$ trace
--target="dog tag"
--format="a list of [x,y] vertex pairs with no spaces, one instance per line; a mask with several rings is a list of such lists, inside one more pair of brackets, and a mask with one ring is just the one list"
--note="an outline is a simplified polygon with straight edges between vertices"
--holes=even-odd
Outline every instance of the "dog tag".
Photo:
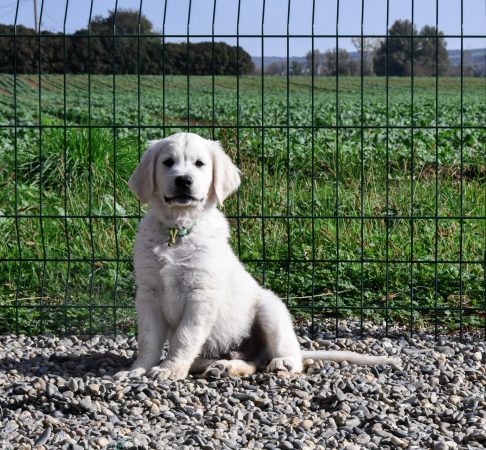
[[178,233],[178,229],[176,228],[173,228],[169,229],[169,235],[168,246],[172,246],[176,244],[176,241]]

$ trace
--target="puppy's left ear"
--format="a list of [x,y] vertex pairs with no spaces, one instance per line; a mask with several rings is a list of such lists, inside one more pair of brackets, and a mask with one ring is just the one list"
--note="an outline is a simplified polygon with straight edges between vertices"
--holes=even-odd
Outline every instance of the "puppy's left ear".
[[223,205],[224,200],[231,194],[237,190],[240,184],[240,171],[233,163],[230,157],[223,150],[219,142],[215,141],[210,141],[213,155],[213,185],[216,197],[219,205]]

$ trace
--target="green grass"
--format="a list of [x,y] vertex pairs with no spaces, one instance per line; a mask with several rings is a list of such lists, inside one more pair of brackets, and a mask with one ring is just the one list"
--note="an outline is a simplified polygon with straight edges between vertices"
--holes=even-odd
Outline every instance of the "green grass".
[[[386,79],[372,78],[340,78],[337,90],[335,78],[316,78],[313,97],[310,77],[291,77],[288,89],[286,77],[265,77],[264,81],[257,77],[241,77],[239,99],[235,77],[215,77],[214,100],[211,77],[191,77],[189,85],[190,116],[188,120],[187,77],[166,77],[165,88],[161,77],[112,76],[17,76],[0,75],[0,166],[0,331],[81,333],[90,332],[133,331],[133,272],[131,252],[140,206],[125,184],[148,140],[163,137],[162,124],[167,124],[166,134],[185,129],[189,120],[192,130],[211,137],[209,125],[215,123],[214,135],[240,165],[244,179],[238,195],[226,201],[225,213],[233,218],[233,246],[255,277],[276,291],[294,310],[307,311],[312,307],[333,315],[338,306],[342,315],[358,315],[382,320],[386,312],[375,310],[389,305],[388,319],[407,323],[412,316],[419,324],[438,324],[446,329],[484,324],[485,291],[484,270],[486,232],[485,146],[486,90],[483,79],[465,79],[462,100],[460,79],[416,79],[396,79],[388,80],[388,108]],[[463,311],[429,310],[435,308],[461,307]],[[336,206],[342,218],[335,220]]]

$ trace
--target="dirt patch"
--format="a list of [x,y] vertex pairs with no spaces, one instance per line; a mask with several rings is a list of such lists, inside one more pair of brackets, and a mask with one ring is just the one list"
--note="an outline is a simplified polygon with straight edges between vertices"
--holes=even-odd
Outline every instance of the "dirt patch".
[[28,77],[22,77],[22,81],[23,81],[29,86],[35,89],[37,89],[39,88],[39,84],[38,81],[34,81],[34,80]]
[[[462,176],[466,182],[468,181],[481,178],[486,176],[486,166],[482,165],[481,166],[475,165],[465,165],[462,169]],[[439,166],[438,171],[439,177],[451,177],[457,181],[460,181],[461,177],[461,170],[460,166],[456,165],[457,166]],[[418,176],[419,179],[430,179],[436,176],[436,169],[434,165],[426,165]]]

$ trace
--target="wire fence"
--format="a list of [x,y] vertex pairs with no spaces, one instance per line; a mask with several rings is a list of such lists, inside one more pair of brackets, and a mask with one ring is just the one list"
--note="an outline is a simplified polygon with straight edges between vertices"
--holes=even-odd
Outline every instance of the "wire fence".
[[[69,15],[76,14],[76,6],[66,0],[60,33],[42,31],[48,2],[39,2],[39,33],[19,24],[24,1],[12,2],[12,23],[0,30],[0,124],[2,167],[0,171],[0,332],[82,334],[134,332],[134,280],[131,254],[136,227],[143,210],[125,184],[137,164],[147,141],[189,130],[220,141],[242,171],[243,183],[238,193],[224,205],[232,224],[232,246],[251,273],[262,283],[276,291],[294,313],[311,317],[313,324],[323,318],[333,318],[333,334],[339,335],[341,318],[356,317],[364,335],[368,321],[380,322],[386,334],[394,325],[413,333],[427,328],[437,335],[486,328],[486,50],[486,2],[471,0],[453,2],[458,12],[451,32],[440,32],[452,2],[435,0],[431,25],[418,33],[420,2],[410,0],[407,22],[398,33],[393,12],[398,2],[383,0],[381,32],[370,32],[369,1],[336,0],[325,2],[232,1],[232,32],[217,33],[218,16],[223,23],[230,4],[219,1],[158,2],[162,30],[153,31],[145,16],[143,0],[130,12],[113,2],[113,10],[104,18],[96,17],[94,0],[90,2],[87,27],[79,32],[66,31]],[[208,31],[194,31],[201,9],[210,9]],[[480,18],[479,30],[468,25],[472,7]],[[348,33],[349,17],[356,17],[356,29]],[[458,48],[444,57],[444,43]],[[307,52],[307,58],[292,58],[293,51]],[[397,46],[402,53],[402,66],[397,65]],[[282,18],[281,28],[275,27],[276,16]],[[171,11],[179,17],[171,26]],[[270,57],[279,48],[282,58]],[[294,25],[293,16],[305,17]],[[245,47],[256,57],[251,61]]]

